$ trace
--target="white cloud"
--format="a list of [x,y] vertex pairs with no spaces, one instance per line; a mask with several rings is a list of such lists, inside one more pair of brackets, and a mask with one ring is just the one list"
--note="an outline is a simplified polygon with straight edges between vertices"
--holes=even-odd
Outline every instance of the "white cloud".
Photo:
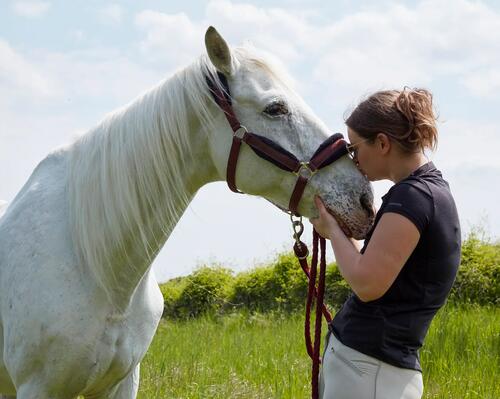
[[417,86],[431,86],[442,79],[453,79],[475,96],[500,99],[500,78],[497,72],[500,68],[500,14],[480,2],[443,0],[420,2],[412,6],[393,4],[361,10],[329,23],[319,23],[307,14],[299,14],[298,9],[265,8],[245,3],[234,3],[228,0],[213,0],[208,3],[203,20],[195,21],[185,14],[168,14],[147,10],[137,15],[135,24],[147,34],[141,45],[144,54],[154,59],[171,60],[173,53],[184,64],[201,51],[203,32],[210,25],[214,25],[233,44],[239,44],[250,37],[254,45],[270,52],[297,70],[302,65],[314,65],[309,85],[313,84],[332,94],[336,101],[349,101],[353,94],[384,87]]
[[102,23],[114,25],[120,24],[123,20],[124,16],[124,11],[121,5],[115,4],[110,4],[101,8],[99,11],[99,16]]
[[213,0],[208,3],[206,10],[206,25],[210,24],[220,28],[222,34],[232,38],[237,45],[250,36],[253,44],[258,47],[275,54],[285,62],[299,61],[302,53],[307,52],[307,45],[315,29],[303,16],[299,15],[297,10],[289,10],[272,7],[264,8],[244,3],[236,3],[226,0]]
[[487,234],[497,239],[500,237],[500,212],[498,212],[498,198],[500,198],[500,185],[498,184],[500,173],[500,167],[487,167],[465,162],[453,168],[442,169],[445,178],[449,183],[456,202],[463,233],[468,233],[475,227],[481,226]]
[[442,166],[448,168],[472,167],[485,169],[490,168],[500,169],[500,159],[498,156],[498,148],[500,148],[500,128],[496,122],[491,121],[475,122],[462,118],[454,117],[440,124],[440,131],[438,149],[433,158]]
[[79,29],[75,29],[75,30],[70,31],[70,35],[75,41],[79,42],[83,41],[86,37],[86,35],[84,31]]
[[45,98],[53,95],[54,89],[51,81],[24,57],[13,49],[8,42],[0,38],[0,87],[5,99],[12,96],[25,98],[27,96],[39,98]]
[[[144,54],[153,59],[165,60],[172,59],[174,54],[181,65],[191,60],[203,51],[203,39],[205,30],[211,25],[215,26],[225,38],[230,38],[231,45],[238,45],[250,38],[252,44],[275,55],[285,62],[298,61],[302,45],[312,29],[301,17],[282,9],[276,8],[261,8],[248,4],[236,4],[226,0],[215,0],[208,3],[204,19],[200,21],[193,21],[186,13],[168,14],[150,10],[145,10],[137,14],[135,20],[136,26],[146,33],[146,37],[140,44]],[[241,27],[251,27],[251,32]]]
[[473,73],[469,74],[462,79],[462,82],[472,94],[478,97],[489,99],[500,98],[500,69],[498,67],[484,70],[477,70]]
[[17,15],[30,18],[34,18],[43,16],[47,12],[51,5],[48,1],[39,1],[33,0],[29,1],[19,0],[13,2],[11,6],[12,9]]
[[480,3],[461,1],[440,0],[442,1],[424,1],[413,7],[393,6],[378,10],[364,11],[348,15],[338,22],[321,29],[322,39],[317,46],[315,76],[318,82],[326,82],[329,91],[345,96],[353,90],[358,92],[371,87],[401,87],[405,85],[432,85],[443,79],[453,79],[465,83],[465,87],[476,95],[491,94],[491,90],[485,90],[488,78],[480,74],[481,70],[497,70],[500,66],[500,15]]
[[118,106],[124,104],[159,81],[161,76],[115,50],[109,49],[92,49],[84,51],[73,51],[64,53],[56,52],[46,52],[39,54],[36,60],[37,67],[53,80],[59,97],[70,97],[75,101],[83,101],[95,98],[104,99]]
[[149,10],[145,10],[136,15],[135,20],[135,25],[146,33],[145,39],[140,42],[140,47],[144,54],[151,60],[171,61],[177,67],[191,61],[201,52],[203,44],[203,28],[190,20],[190,19],[185,13],[171,14],[167,14]]
[[17,52],[4,40],[0,39],[0,90],[3,94],[2,99],[3,104],[11,106],[27,102],[31,103],[43,101],[48,105],[49,101],[56,102],[62,99],[73,101],[89,101],[93,98],[97,98],[104,102],[109,102],[115,107],[126,103],[161,80],[163,75],[137,63],[115,50],[110,49],[98,48],[82,51],[57,52],[44,50],[40,50],[27,55]]

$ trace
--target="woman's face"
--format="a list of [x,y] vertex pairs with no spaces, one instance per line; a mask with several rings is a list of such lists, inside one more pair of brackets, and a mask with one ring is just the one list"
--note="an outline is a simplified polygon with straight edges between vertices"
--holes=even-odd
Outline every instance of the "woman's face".
[[372,143],[358,134],[352,129],[347,127],[349,141],[352,149],[355,155],[354,161],[357,162],[357,165],[361,172],[371,181],[381,180],[380,161],[376,143]]

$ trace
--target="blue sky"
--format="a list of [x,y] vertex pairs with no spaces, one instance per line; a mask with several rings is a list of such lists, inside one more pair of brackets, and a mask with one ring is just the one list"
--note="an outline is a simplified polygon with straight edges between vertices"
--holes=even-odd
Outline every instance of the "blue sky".
[[[140,93],[187,64],[204,51],[203,36],[208,25],[214,25],[232,46],[248,41],[276,55],[295,79],[298,92],[332,130],[344,132],[343,114],[365,94],[379,89],[423,86],[433,91],[440,115],[440,140],[437,153],[430,155],[451,185],[456,198],[464,232],[480,223],[493,238],[500,237],[499,187],[500,173],[498,111],[500,107],[500,3],[495,1],[438,0],[430,1],[237,1],[223,0],[201,1],[121,1],[2,1],[0,8],[0,199],[11,201],[38,162],[53,148],[69,142],[93,126],[108,112],[130,101]],[[159,279],[185,274],[204,262],[219,262],[238,270],[266,261],[291,244],[288,218],[262,200],[233,194],[221,183],[207,186],[200,191],[154,264]],[[383,195],[391,183],[383,182],[375,184],[376,197]]]

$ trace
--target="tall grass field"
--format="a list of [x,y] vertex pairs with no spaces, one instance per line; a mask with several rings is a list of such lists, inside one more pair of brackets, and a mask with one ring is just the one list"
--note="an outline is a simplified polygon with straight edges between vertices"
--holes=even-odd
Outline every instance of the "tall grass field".
[[[283,398],[298,399],[310,397],[310,361],[305,351],[302,314],[254,314],[236,313],[219,317],[203,317],[185,321],[162,321],[154,340],[141,366],[141,381],[138,399],[165,398],[188,399],[229,398]],[[424,398],[468,399],[473,398],[500,399],[500,308],[493,306],[456,306],[448,305],[438,313],[434,320],[421,353],[425,387]]]

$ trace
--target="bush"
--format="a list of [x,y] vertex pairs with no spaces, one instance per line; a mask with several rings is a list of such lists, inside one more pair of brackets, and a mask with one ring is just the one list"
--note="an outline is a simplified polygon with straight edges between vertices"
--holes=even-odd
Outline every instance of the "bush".
[[178,302],[188,281],[186,277],[178,277],[173,279],[172,279],[165,283],[160,285],[160,289],[163,295],[164,303],[163,317],[176,317],[177,307]]
[[292,253],[286,253],[278,256],[275,262],[272,266],[272,277],[276,289],[274,293],[274,308],[286,311],[292,311],[301,307],[305,302],[307,287],[307,282],[306,277],[299,265],[296,256]]
[[325,280],[325,302],[331,307],[335,308],[339,308],[346,300],[352,291],[348,283],[343,279],[337,266],[334,262],[333,264],[327,265]]
[[305,302],[307,290],[307,283],[305,275],[301,269],[295,256],[291,253],[286,253],[278,256],[274,264],[254,269],[248,272],[241,273],[236,277],[231,301],[240,304],[250,310],[264,312],[274,310],[292,311],[301,307]]
[[450,300],[455,302],[464,303],[474,303],[482,305],[487,304],[500,304],[500,245],[491,243],[479,238],[477,233],[472,232],[469,236],[463,243],[462,248],[462,252],[461,263],[455,283],[450,294]]
[[272,266],[259,267],[247,272],[240,273],[235,279],[231,301],[232,303],[236,303],[252,311],[262,311],[275,308],[275,298],[279,291],[278,285],[274,278]]
[[212,267],[205,266],[198,269],[193,273],[187,277],[183,277],[181,281],[167,287],[163,287],[162,292],[167,292],[168,298],[164,296],[165,302],[165,310],[164,314],[169,317],[185,318],[194,317],[208,313],[216,313],[223,307],[227,300],[232,283],[233,278],[232,271],[228,269],[218,266]]

